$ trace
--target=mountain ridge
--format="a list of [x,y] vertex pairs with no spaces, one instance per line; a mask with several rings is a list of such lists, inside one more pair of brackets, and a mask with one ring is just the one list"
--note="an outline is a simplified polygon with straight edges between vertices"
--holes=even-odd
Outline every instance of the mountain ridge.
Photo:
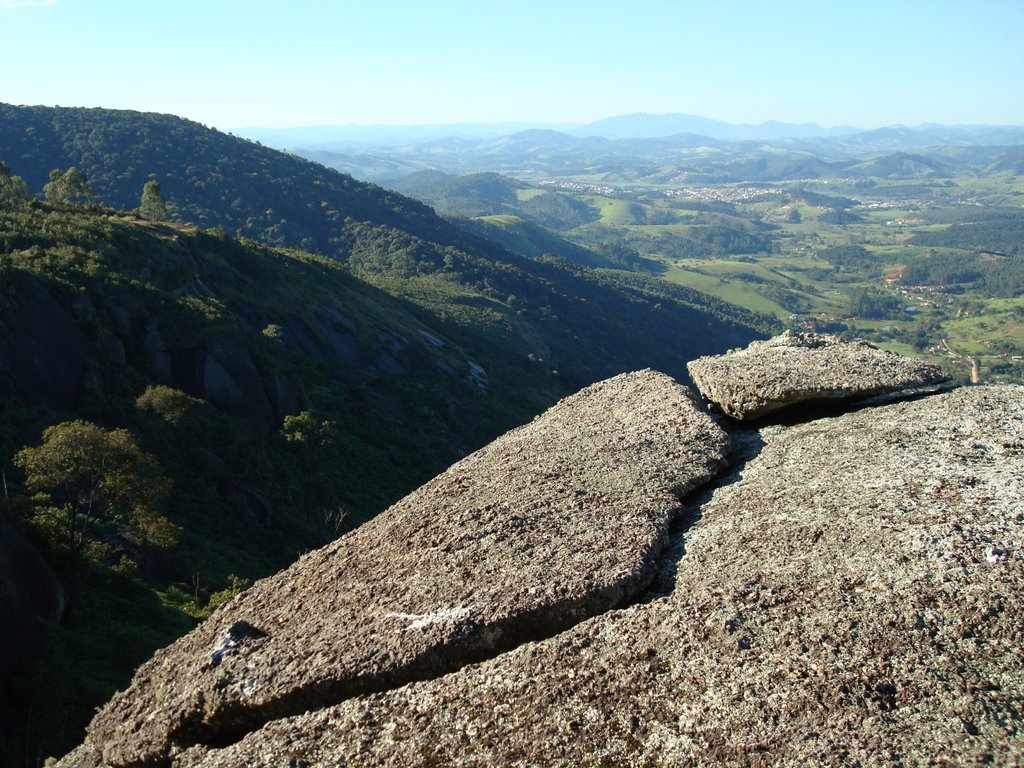
[[418,144],[353,147],[338,143],[313,147],[289,146],[289,150],[333,168],[386,185],[389,181],[417,172],[435,170],[458,174],[496,172],[522,179],[595,178],[621,184],[658,183],[659,175],[675,168],[675,176],[683,172],[695,180],[713,182],[776,181],[788,178],[761,174],[747,176],[732,174],[730,166],[786,159],[795,164],[811,159],[839,175],[856,162],[898,152],[935,155],[964,151],[960,171],[981,172],[969,159],[969,153],[980,154],[998,147],[1009,153],[1024,143],[1024,128],[930,131],[899,127],[891,127],[829,136],[806,136],[759,139],[745,138],[717,138],[690,132],[645,138],[607,138],[537,130],[497,138],[434,140]]
[[757,123],[735,123],[684,113],[653,114],[640,112],[609,117],[584,124],[548,123],[462,123],[419,125],[325,125],[275,129],[252,127],[233,129],[235,134],[284,148],[312,148],[337,149],[349,146],[368,147],[429,142],[449,138],[491,140],[528,131],[553,131],[581,138],[596,137],[610,140],[664,138],[684,133],[731,141],[833,138],[897,129],[931,135],[945,144],[968,140],[972,143],[983,137],[985,144],[1020,143],[1022,126],[1011,125],[922,123],[911,126],[896,124],[869,129],[847,125],[823,126],[817,123],[792,123],[773,119]]

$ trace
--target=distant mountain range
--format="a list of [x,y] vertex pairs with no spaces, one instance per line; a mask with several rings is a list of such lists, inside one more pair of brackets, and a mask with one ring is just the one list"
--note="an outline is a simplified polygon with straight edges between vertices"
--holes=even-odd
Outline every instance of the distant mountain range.
[[604,119],[570,131],[575,136],[598,136],[611,139],[646,138],[666,137],[681,134],[697,134],[725,140],[760,140],[796,137],[838,136],[860,132],[859,128],[848,126],[826,128],[814,123],[795,124],[772,121],[755,124],[745,124],[737,125],[693,115],[675,113],[658,115],[637,113]]
[[897,125],[869,130],[847,125],[824,127],[816,123],[789,123],[772,120],[756,124],[735,124],[699,116],[680,113],[660,114],[635,113],[610,117],[584,125],[517,122],[404,125],[322,125],[285,128],[245,127],[233,131],[238,135],[279,148],[311,148],[326,149],[359,146],[389,146],[424,143],[445,139],[492,139],[530,131],[557,132],[580,138],[627,139],[654,139],[690,134],[723,141],[775,141],[779,140],[848,137],[854,135],[900,135],[913,141],[925,141],[927,145],[939,143],[998,144],[1019,144],[1024,136],[1023,126],[949,125],[926,123],[913,127]]
[[836,175],[850,165],[898,153],[927,154],[925,165],[936,161],[944,168],[928,167],[928,175],[956,174],[962,170],[987,172],[988,164],[997,161],[1010,168],[1019,164],[1019,150],[1010,161],[1000,156],[1024,144],[1024,126],[947,125],[891,126],[864,131],[847,125],[827,128],[814,124],[768,123],[737,125],[686,114],[649,115],[635,114],[609,118],[582,126],[554,126],[516,123],[415,126],[323,126],[288,129],[242,129],[241,135],[299,155],[366,180],[384,182],[429,169],[458,174],[496,172],[525,179],[583,177],[614,183],[662,183],[683,178],[696,182],[771,181]]
[[475,139],[494,138],[534,129],[570,131],[576,128],[576,124],[541,124],[521,122],[502,122],[498,123],[470,123],[403,125],[359,125],[355,124],[306,126],[287,128],[245,127],[231,131],[236,135],[278,148],[301,146],[332,147],[397,145],[447,139]]

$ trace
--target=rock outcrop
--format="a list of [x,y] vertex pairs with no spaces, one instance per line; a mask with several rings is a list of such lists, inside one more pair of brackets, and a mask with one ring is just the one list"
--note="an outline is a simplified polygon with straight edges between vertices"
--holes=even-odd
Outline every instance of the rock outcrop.
[[620,611],[598,616],[556,636],[433,681],[418,683],[275,722],[224,749],[193,749],[174,764],[183,768],[244,766],[581,765],[1016,765],[1024,758],[1020,705],[1024,698],[1024,612],[1018,598],[1024,583],[1024,542],[1020,500],[1024,495],[1024,388],[967,389],[791,428],[770,428],[748,440],[749,459],[740,472],[692,508],[698,521],[684,538],[685,552],[666,576],[670,593]]
[[367,524],[244,593],[140,669],[129,689],[115,698],[88,727],[89,743],[73,760],[92,753],[95,761],[113,765],[161,765],[191,745],[224,746],[267,722],[333,704],[350,697],[439,676],[530,641],[550,637],[580,621],[636,599],[652,581],[683,495],[711,478],[723,467],[729,441],[687,390],[661,374],[650,371],[620,376],[589,387],[462,461]]
[[60,765],[201,767],[487,765],[1015,765],[1024,761],[1021,706],[1024,701],[1024,606],[1024,386],[974,387],[892,402],[802,424],[732,431],[732,470],[679,503],[679,495],[711,480],[727,441],[682,388],[656,373],[643,372],[596,384],[465,460],[365,526],[254,587],[140,669],[131,687],[105,707],[89,728],[87,741]]
[[81,392],[86,365],[96,357],[94,347],[79,328],[73,316],[65,305],[53,298],[44,280],[30,275],[18,275],[11,279],[11,284],[0,287],[0,397],[5,390],[14,393],[24,404],[64,409],[71,407]]
[[0,510],[0,604],[3,608],[0,618],[0,717],[11,717],[14,713],[9,703],[13,701],[11,689],[13,680],[31,666],[43,653],[44,622],[56,622],[62,617],[66,604],[66,597],[63,587],[45,559],[35,546],[9,522],[6,510]]
[[206,400],[224,412],[241,419],[247,419],[265,426],[273,423],[273,410],[267,396],[261,376],[250,352],[243,344],[227,339],[214,338],[205,340],[191,349],[182,351],[174,361],[174,380],[188,393]]
[[801,403],[860,399],[893,392],[930,386],[946,381],[947,375],[936,366],[907,358],[860,341],[848,343],[833,335],[787,331],[774,339],[752,342],[746,349],[733,351],[719,356],[703,357],[688,364],[688,372],[704,398],[727,415],[738,420],[753,420]]

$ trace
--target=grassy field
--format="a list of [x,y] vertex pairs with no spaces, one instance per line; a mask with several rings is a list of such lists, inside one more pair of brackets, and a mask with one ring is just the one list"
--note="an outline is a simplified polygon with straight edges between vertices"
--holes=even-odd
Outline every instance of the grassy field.
[[643,206],[631,201],[599,196],[593,196],[587,201],[599,211],[602,223],[611,226],[622,226],[643,224],[646,220]]
[[672,266],[663,274],[663,278],[670,282],[695,289],[754,311],[769,313],[781,317],[788,316],[789,312],[779,304],[769,299],[759,292],[751,285],[736,280],[728,280],[698,271],[691,267]]
[[517,189],[516,192],[517,199],[521,202],[525,202],[536,197],[544,195],[547,191],[537,188],[528,188],[524,189]]
[[[625,189],[621,196],[584,194],[578,196],[600,214],[600,226],[620,234],[623,244],[664,263],[663,279],[704,292],[754,311],[770,313],[792,327],[840,329],[848,336],[862,336],[901,353],[933,359],[966,376],[975,359],[984,377],[1020,381],[1024,370],[1024,298],[998,299],[965,291],[938,295],[908,290],[895,281],[903,265],[916,259],[962,253],[953,248],[919,246],[909,242],[915,233],[943,230],[953,221],[986,206],[1024,206],[1024,179],[1006,173],[984,178],[968,177],[951,180],[874,180],[868,185],[801,181],[798,188],[826,196],[820,203],[811,195],[776,193],[742,199],[738,184],[703,188],[699,200],[666,197],[664,188]],[[737,231],[769,233],[771,252],[690,257],[690,251],[699,252],[698,230],[712,225]],[[838,269],[819,255],[837,246],[861,246],[873,259],[868,263]],[[854,297],[865,292],[890,301],[885,317],[853,316]],[[840,196],[862,202],[837,209],[827,204]]]

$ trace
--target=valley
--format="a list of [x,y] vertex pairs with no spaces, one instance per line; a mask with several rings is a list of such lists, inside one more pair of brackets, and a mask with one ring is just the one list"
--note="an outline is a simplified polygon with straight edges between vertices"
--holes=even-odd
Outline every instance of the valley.
[[[1024,316],[1022,245],[1024,241],[1024,182],[1018,174],[983,164],[934,178],[903,178],[904,165],[885,178],[822,177],[791,181],[675,184],[612,184],[583,175],[575,179],[514,180],[499,194],[497,180],[488,174],[440,179],[434,190],[412,182],[422,174],[389,182],[395,189],[407,191],[450,215],[468,217],[464,225],[484,226],[515,251],[514,231],[524,253],[553,245],[525,232],[526,226],[541,226],[563,239],[562,256],[594,265],[634,268],[768,316],[793,329],[830,331],[871,340],[881,346],[946,365],[956,377],[995,381],[1020,381],[1024,372]],[[606,258],[613,251],[619,254],[617,264]],[[876,159],[875,167],[892,165]]]

